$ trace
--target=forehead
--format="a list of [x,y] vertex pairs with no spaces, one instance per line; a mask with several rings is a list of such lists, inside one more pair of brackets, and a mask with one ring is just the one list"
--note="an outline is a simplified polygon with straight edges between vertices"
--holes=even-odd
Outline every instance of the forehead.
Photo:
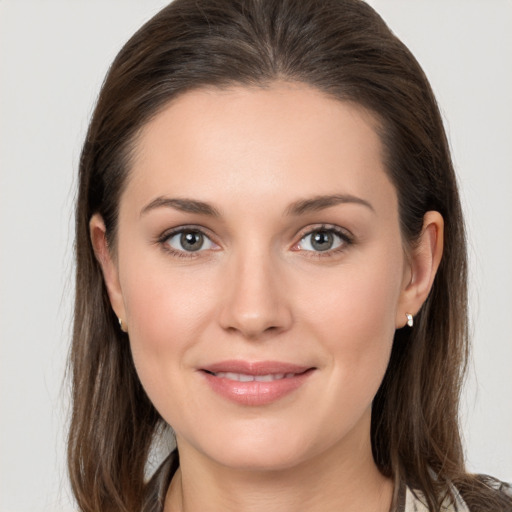
[[[225,89],[210,88],[190,91],[172,101],[142,129],[137,141],[126,194],[140,207],[155,196],[166,194],[219,202],[236,197],[246,206],[259,200],[292,201],[304,196],[338,193],[363,194],[374,201],[395,202],[394,188],[389,181],[383,163],[381,142],[377,133],[377,120],[359,105],[337,100],[307,85],[284,83],[277,83],[265,88],[234,87]],[[392,197],[382,198],[384,192]]]

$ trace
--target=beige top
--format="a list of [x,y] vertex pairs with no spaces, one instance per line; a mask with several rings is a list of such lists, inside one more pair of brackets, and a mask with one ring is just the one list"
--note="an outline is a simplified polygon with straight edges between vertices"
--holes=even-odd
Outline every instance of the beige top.
[[[426,502],[421,492],[412,490],[408,487],[406,487],[405,499],[402,505],[400,502],[397,507],[396,512],[429,512]],[[455,489],[451,489],[455,498],[455,503],[451,503],[443,506],[442,511],[445,512],[470,512],[459,493]]]

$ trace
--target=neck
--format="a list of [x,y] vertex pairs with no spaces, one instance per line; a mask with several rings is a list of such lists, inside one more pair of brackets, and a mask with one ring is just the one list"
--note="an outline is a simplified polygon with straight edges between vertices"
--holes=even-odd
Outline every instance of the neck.
[[371,512],[389,512],[391,505],[394,483],[380,473],[373,460],[369,432],[367,436],[355,443],[342,443],[286,469],[258,471],[230,468],[219,464],[187,446],[180,448],[180,466],[168,490],[164,512],[236,512],[242,511],[247,512],[295,512],[359,512],[363,510]]

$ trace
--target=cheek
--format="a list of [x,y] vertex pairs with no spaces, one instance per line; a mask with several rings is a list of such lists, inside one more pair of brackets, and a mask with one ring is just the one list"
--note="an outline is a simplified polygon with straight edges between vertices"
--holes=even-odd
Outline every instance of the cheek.
[[371,403],[385,373],[389,360],[395,329],[396,310],[400,295],[402,270],[401,265],[390,264],[378,257],[376,261],[384,261],[383,265],[363,268],[359,267],[345,268],[330,280],[329,286],[316,289],[303,304],[303,317],[308,319],[309,329],[313,330],[317,339],[322,340],[325,351],[329,356],[333,377],[332,381],[337,388],[338,395],[355,407],[366,407]]
[[187,342],[201,323],[208,304],[211,302],[212,279],[208,272],[198,272],[191,268],[170,266],[160,254],[153,255],[141,254],[139,258],[136,252],[126,259],[120,269],[121,281],[131,336],[145,344],[150,344],[153,350],[165,350],[171,344],[175,346]]
[[326,333],[331,332],[330,338],[350,338],[349,342],[354,349],[373,341],[392,338],[395,328],[395,319],[400,296],[402,280],[402,269],[401,258],[373,258],[368,264],[364,261],[338,269],[326,276],[312,275],[305,284],[302,291],[296,291],[297,295],[302,297],[303,315],[308,318]]
[[149,257],[137,259],[134,253],[132,258],[125,261],[121,276],[127,276],[122,283],[124,300],[127,313],[130,343],[134,363],[141,382],[151,400],[162,415],[167,416],[166,410],[176,408],[176,400],[187,399],[183,395],[174,392],[180,385],[179,376],[183,366],[187,364],[187,354],[200,337],[208,322],[208,311],[211,311],[211,297],[208,293],[212,286],[207,275],[195,276],[187,269],[171,271],[160,262],[156,262]]

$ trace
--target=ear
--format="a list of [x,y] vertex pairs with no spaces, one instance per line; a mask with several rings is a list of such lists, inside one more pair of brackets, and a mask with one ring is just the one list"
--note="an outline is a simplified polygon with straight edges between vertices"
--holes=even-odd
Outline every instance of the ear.
[[404,282],[397,311],[396,328],[403,327],[407,321],[406,314],[416,315],[427,298],[430,291],[443,254],[444,219],[438,211],[429,211],[424,215],[422,231],[418,241],[410,251],[407,263],[408,267],[404,273]]
[[119,279],[119,275],[117,266],[107,242],[105,224],[100,214],[94,214],[89,223],[89,228],[90,236],[95,255],[97,260],[101,266],[104,280],[112,307],[118,318],[126,322],[126,316],[122,292]]

